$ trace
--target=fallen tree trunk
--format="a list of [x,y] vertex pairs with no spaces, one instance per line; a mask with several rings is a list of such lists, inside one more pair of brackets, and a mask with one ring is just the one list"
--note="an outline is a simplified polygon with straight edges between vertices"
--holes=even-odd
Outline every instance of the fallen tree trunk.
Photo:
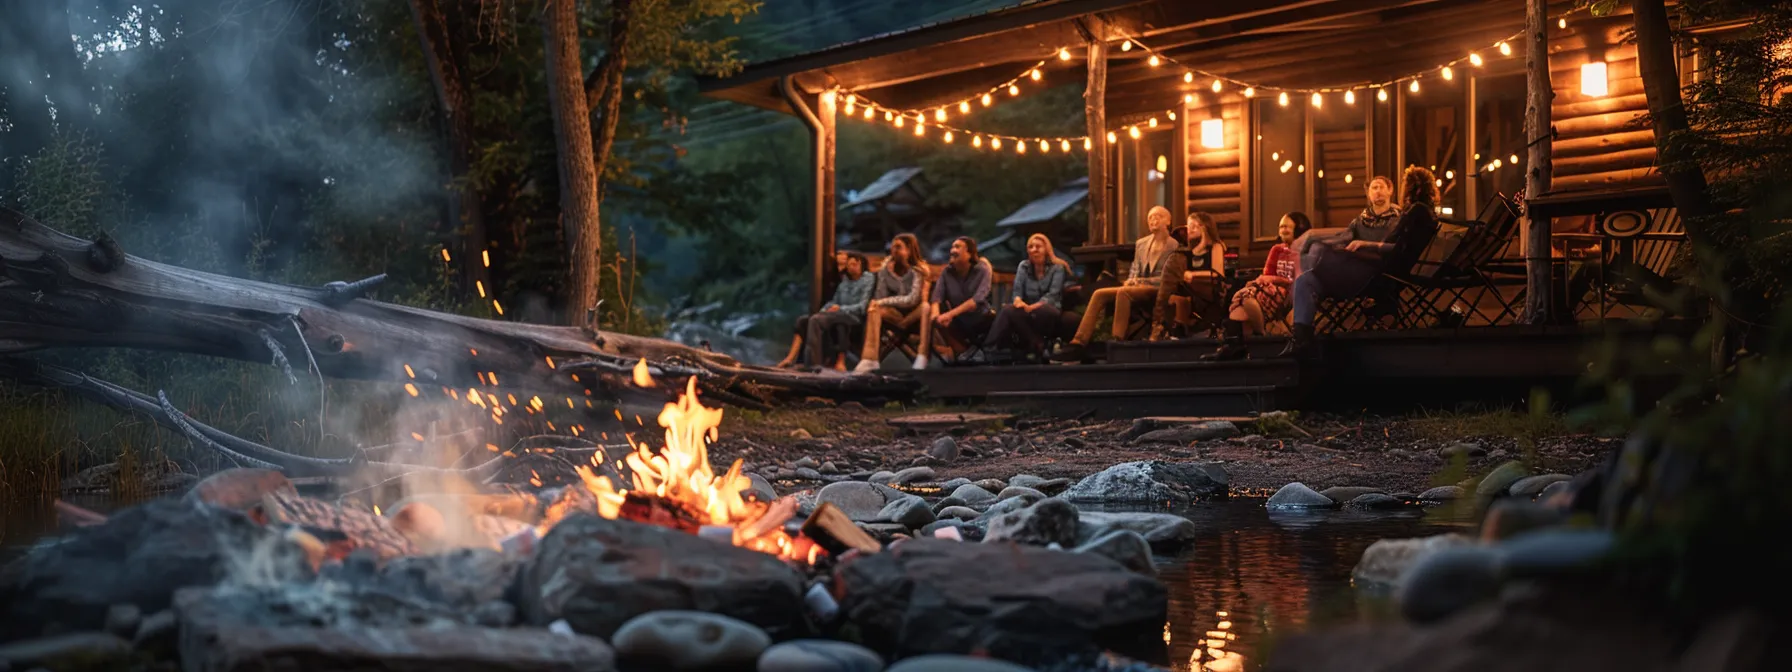
[[[914,381],[879,376],[816,374],[745,365],[730,357],[664,340],[594,330],[486,320],[363,299],[385,276],[310,288],[253,281],[197,271],[126,255],[109,236],[89,241],[55,231],[15,211],[0,208],[0,355],[59,347],[118,347],[163,350],[306,367],[333,378],[413,383],[421,387],[503,389],[545,396],[589,397],[608,401],[665,399],[681,389],[694,376],[710,402],[761,408],[786,397],[821,396],[837,399],[908,399],[919,387]],[[656,383],[650,389],[634,385],[631,371],[643,359]]]

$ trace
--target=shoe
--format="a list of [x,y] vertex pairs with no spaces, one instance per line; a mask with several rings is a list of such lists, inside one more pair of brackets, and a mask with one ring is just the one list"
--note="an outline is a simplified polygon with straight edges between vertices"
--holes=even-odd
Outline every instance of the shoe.
[[1168,336],[1168,330],[1162,325],[1154,324],[1151,330],[1148,341],[1153,342],[1158,342],[1167,340]]
[[1086,346],[1073,342],[1062,345],[1057,352],[1053,353],[1050,358],[1052,362],[1079,362],[1084,361],[1087,357],[1087,351]]
[[916,370],[923,370],[927,368],[930,360],[926,354],[919,354],[913,361],[912,368]]
[[878,361],[866,358],[868,359],[861,359],[859,363],[853,368],[853,373],[858,374],[863,374],[876,372],[880,369]]
[[1276,357],[1280,358],[1309,359],[1313,349],[1314,329],[1312,325],[1296,323],[1292,327],[1292,336],[1287,345]]
[[1248,347],[1244,344],[1243,323],[1228,319],[1222,323],[1222,343],[1215,351],[1201,356],[1200,360],[1209,362],[1226,361],[1232,361],[1247,358],[1249,351]]

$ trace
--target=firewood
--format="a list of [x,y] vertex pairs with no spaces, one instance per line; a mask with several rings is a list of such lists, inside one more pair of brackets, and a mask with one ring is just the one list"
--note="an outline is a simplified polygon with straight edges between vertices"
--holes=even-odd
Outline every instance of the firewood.
[[882,547],[877,541],[859,527],[839,508],[828,502],[822,502],[802,526],[802,533],[833,555],[838,556],[850,550],[857,550],[863,553],[878,553]]

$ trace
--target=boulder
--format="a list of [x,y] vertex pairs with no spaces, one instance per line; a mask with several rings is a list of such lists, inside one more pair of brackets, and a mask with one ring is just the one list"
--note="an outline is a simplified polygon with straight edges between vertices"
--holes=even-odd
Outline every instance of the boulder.
[[1564,474],[1553,473],[1522,478],[1513,483],[1508,489],[1508,493],[1514,497],[1535,498],[1546,488],[1552,484],[1560,482],[1565,483],[1571,481],[1572,477]]
[[1400,611],[1409,621],[1419,624],[1435,623],[1477,603],[1497,596],[1500,586],[1499,568],[1500,554],[1488,548],[1472,545],[1465,545],[1439,549],[1420,558],[1403,577],[1397,586],[1395,595]]
[[1097,554],[1113,560],[1130,570],[1150,576],[1156,576],[1156,571],[1152,561],[1152,547],[1143,536],[1129,530],[1117,529],[1107,532],[1075,548],[1073,552]]
[[949,463],[956,460],[960,455],[960,449],[955,439],[950,435],[943,435],[933,441],[926,452],[929,457]]
[[1528,469],[1519,461],[1507,461],[1496,467],[1481,479],[1476,487],[1475,492],[1478,499],[1488,499],[1506,494],[1512,485],[1529,474]]
[[616,632],[612,640],[618,658],[631,665],[657,670],[736,669],[757,660],[771,645],[771,638],[762,630],[741,620],[704,612],[667,610],[648,613],[631,619]]
[[1610,554],[1616,543],[1613,533],[1603,529],[1544,529],[1518,535],[1506,540],[1498,546],[1501,573],[1506,577],[1533,578],[1581,572],[1595,567]]
[[1167,502],[1183,502],[1212,497],[1225,497],[1228,492],[1229,476],[1218,463],[1176,463],[1153,460],[1118,464],[1084,478],[1061,494],[1066,500],[1081,502],[1148,502],[1156,504]]
[[877,518],[902,525],[912,529],[922,527],[937,520],[935,515],[925,500],[916,496],[909,496],[889,502],[880,512]]
[[1362,556],[1352,571],[1352,579],[1356,584],[1375,589],[1390,589],[1397,585],[1404,574],[1417,562],[1430,554],[1442,549],[1472,544],[1474,540],[1465,535],[1452,533],[1426,537],[1377,540],[1365,549]]
[[1447,485],[1428,489],[1419,494],[1417,498],[1424,501],[1441,502],[1451,501],[1462,498],[1466,494],[1464,488],[1454,485]]
[[1559,508],[1566,509],[1571,506],[1574,494],[1572,481],[1558,481],[1546,485],[1537,495],[1537,501]]
[[564,618],[576,632],[607,638],[630,619],[644,613],[668,609],[704,611],[737,618],[764,629],[776,638],[807,635],[803,606],[803,578],[776,557],[656,526],[580,515],[559,522],[541,542],[519,580],[519,602],[527,622],[541,627]]
[[863,644],[891,659],[930,653],[968,653],[974,651],[1022,663],[1042,662],[1106,648],[1127,656],[1162,648],[1161,631],[1167,615],[1168,593],[1163,585],[1098,555],[1060,552],[1019,545],[970,544],[936,539],[914,539],[892,551],[860,557],[841,564],[834,579],[844,621],[861,635]]
[[1038,476],[1027,474],[1018,474],[1008,479],[1007,484],[1013,487],[1024,487],[1038,489],[1039,485],[1046,482],[1048,480]]
[[1045,546],[1055,543],[1065,548],[1076,545],[1079,535],[1079,515],[1075,506],[1061,499],[1048,499],[1023,509],[1003,514],[989,520],[987,533],[983,542],[1007,541],[1038,546]]
[[1035,502],[1047,498],[1044,493],[1034,489],[1022,486],[1010,486],[1000,491],[995,497],[999,500],[1003,500],[1018,497],[1026,497]]
[[1334,500],[1322,494],[1299,482],[1292,482],[1283,486],[1266,501],[1266,507],[1272,510],[1286,510],[1330,508],[1336,506]]
[[935,480],[936,472],[930,467],[918,466],[904,469],[896,472],[890,482],[891,484],[900,485],[918,483]]
[[981,487],[973,483],[966,483],[951,491],[948,496],[962,501],[968,506],[975,506],[988,504],[996,501],[997,497]]
[[844,481],[823,486],[816,494],[817,505],[823,502],[831,503],[853,520],[865,522],[879,520],[878,515],[889,502],[889,497],[874,484],[854,481]]
[[1361,495],[1373,493],[1385,493],[1383,489],[1357,486],[1332,486],[1319,492],[1341,505],[1347,503]]
[[1386,510],[1402,508],[1406,506],[1405,501],[1387,494],[1371,492],[1360,495],[1348,501],[1347,506],[1354,509],[1371,510]]
[[781,643],[768,648],[757,660],[757,672],[881,672],[884,668],[884,661],[876,653],[864,647],[848,642],[818,639],[806,639]]
[[1493,542],[1532,530],[1553,526],[1566,520],[1567,516],[1564,512],[1524,499],[1513,499],[1496,500],[1484,514],[1480,527],[1479,534],[1482,541]]
[[1165,551],[1173,551],[1186,545],[1198,536],[1199,528],[1191,520],[1175,514],[1135,512],[1081,512],[1079,518],[1083,532],[1080,539],[1088,540],[1115,531],[1130,531],[1138,534],[1154,548]]
[[[0,571],[0,632],[26,637],[45,632],[99,631],[104,627],[109,609],[115,604],[132,604],[150,614],[170,607],[177,588],[214,585],[232,573],[253,569],[273,578],[305,577],[311,571],[304,550],[296,544],[286,543],[239,512],[178,500],[157,500],[112,514],[103,524],[80,528],[57,543],[38,546]],[[248,567],[244,550],[267,549],[266,562]]]

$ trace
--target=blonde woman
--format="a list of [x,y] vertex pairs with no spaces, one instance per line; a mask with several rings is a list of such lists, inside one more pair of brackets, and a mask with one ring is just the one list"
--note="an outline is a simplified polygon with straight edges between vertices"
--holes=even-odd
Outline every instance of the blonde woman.
[[985,347],[995,348],[1008,347],[1016,340],[1030,353],[1041,353],[1045,343],[1040,334],[1052,332],[1061,314],[1063,292],[1069,277],[1069,264],[1055,255],[1052,244],[1044,234],[1035,233],[1028,238],[1026,246],[1027,257],[1018,263],[1013,282],[1013,300],[999,311],[985,341]]
[[1217,308],[1219,288],[1224,279],[1226,246],[1220,236],[1214,218],[1206,212],[1197,211],[1190,214],[1187,220],[1187,245],[1164,264],[1153,311],[1153,324],[1150,341],[1164,341],[1172,322],[1171,299],[1178,295],[1189,296],[1189,308],[1195,316],[1205,316]]
[[854,369],[854,373],[868,373],[880,368],[881,332],[884,324],[893,324],[905,329],[911,329],[919,325],[921,317],[922,294],[930,269],[920,254],[920,245],[916,236],[911,233],[900,233],[893,238],[889,247],[889,256],[878,271],[867,316],[864,341],[860,360]]

